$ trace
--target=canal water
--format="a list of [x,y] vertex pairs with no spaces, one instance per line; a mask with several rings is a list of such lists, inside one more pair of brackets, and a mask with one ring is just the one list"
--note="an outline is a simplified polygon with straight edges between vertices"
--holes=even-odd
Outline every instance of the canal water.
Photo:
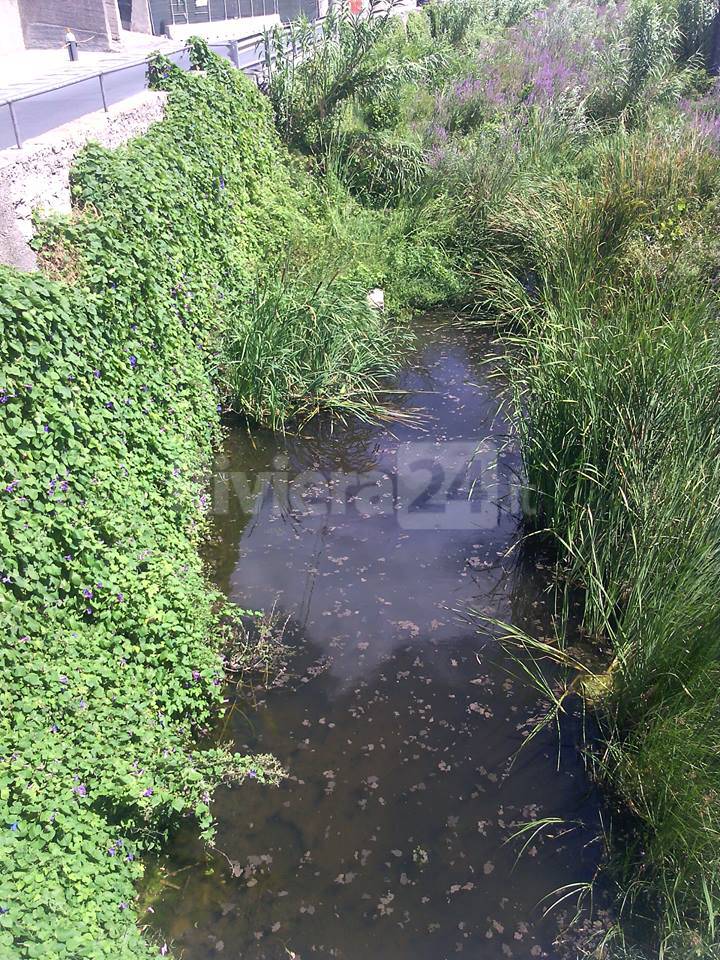
[[[561,956],[553,941],[573,910],[572,900],[553,909],[554,890],[591,879],[600,858],[598,803],[579,758],[580,721],[571,715],[519,748],[547,706],[496,641],[497,629],[480,630],[469,609],[546,637],[552,629],[547,565],[512,549],[519,535],[516,483],[520,465],[502,410],[502,381],[490,376],[492,346],[482,334],[461,332],[449,322],[428,318],[417,322],[418,347],[399,379],[396,403],[409,419],[383,424],[317,424],[298,438],[231,428],[216,470],[215,533],[208,555],[217,583],[237,604],[287,617],[286,641],[294,652],[278,682],[232,711],[227,731],[239,751],[273,753],[290,774],[278,789],[252,783],[218,791],[218,853],[207,855],[189,827],[178,836],[164,866],[166,881],[152,920],[176,955],[191,960],[226,957],[260,960],[325,957],[355,960],[442,960],[461,953],[476,960]],[[512,840],[524,823],[554,817],[565,823]]]

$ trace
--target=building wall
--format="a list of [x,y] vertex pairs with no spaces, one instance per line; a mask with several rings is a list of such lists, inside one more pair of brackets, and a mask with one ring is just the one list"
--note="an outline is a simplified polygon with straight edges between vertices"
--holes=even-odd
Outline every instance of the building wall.
[[0,23],[3,27],[0,31],[0,56],[24,49],[24,41],[21,21],[17,0],[0,0]]
[[243,17],[257,17],[278,13],[283,21],[291,19],[303,11],[313,20],[317,15],[317,0],[148,0],[152,17],[153,33],[164,34],[168,26],[186,24],[199,24]]
[[110,50],[119,36],[119,17],[116,0],[19,0],[19,8],[26,47],[36,48],[58,48],[64,43],[65,27],[70,27],[78,41],[82,41],[81,50]]

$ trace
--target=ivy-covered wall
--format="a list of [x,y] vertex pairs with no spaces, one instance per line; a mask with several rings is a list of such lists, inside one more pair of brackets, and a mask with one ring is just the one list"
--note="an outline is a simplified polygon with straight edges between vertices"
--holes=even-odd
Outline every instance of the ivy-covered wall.
[[206,75],[169,74],[163,81],[170,90],[166,119],[116,153],[90,146],[73,171],[75,215],[46,228],[39,253],[46,275],[28,275],[0,267],[0,591],[0,958],[135,959],[158,954],[138,934],[133,899],[143,853],[157,846],[174,819],[193,814],[206,837],[212,833],[211,792],[222,778],[273,777],[265,759],[231,757],[224,749],[198,750],[192,733],[210,722],[222,699],[220,602],[205,582],[197,548],[206,510],[204,477],[219,416],[211,376],[215,334],[249,288],[257,261],[275,253],[311,207],[278,140],[266,101],[240,73],[199,53]]

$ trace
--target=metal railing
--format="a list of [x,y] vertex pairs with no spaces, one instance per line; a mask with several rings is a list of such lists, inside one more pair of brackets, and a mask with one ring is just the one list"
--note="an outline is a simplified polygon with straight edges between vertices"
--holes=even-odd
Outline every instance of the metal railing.
[[[21,147],[24,141],[44,134],[63,124],[99,110],[108,111],[110,107],[147,89],[147,67],[150,56],[141,60],[97,73],[55,84],[51,89],[18,95],[0,104],[0,150],[12,147]],[[265,59],[262,34],[255,34],[238,40],[209,43],[210,49],[228,60],[237,68],[250,75],[258,76]],[[188,47],[183,47],[165,55],[175,64],[186,71],[191,67]]]

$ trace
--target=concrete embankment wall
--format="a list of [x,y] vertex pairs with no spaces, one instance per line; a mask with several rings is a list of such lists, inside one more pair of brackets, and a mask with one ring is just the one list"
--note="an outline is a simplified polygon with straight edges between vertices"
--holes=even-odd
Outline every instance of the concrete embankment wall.
[[22,148],[0,151],[0,262],[26,270],[36,269],[36,257],[29,244],[34,232],[32,217],[35,210],[41,214],[70,212],[69,170],[78,153],[90,140],[108,147],[115,147],[143,133],[163,116],[166,94],[147,91],[110,108],[109,112],[99,111],[59,127],[44,136],[26,142]]

